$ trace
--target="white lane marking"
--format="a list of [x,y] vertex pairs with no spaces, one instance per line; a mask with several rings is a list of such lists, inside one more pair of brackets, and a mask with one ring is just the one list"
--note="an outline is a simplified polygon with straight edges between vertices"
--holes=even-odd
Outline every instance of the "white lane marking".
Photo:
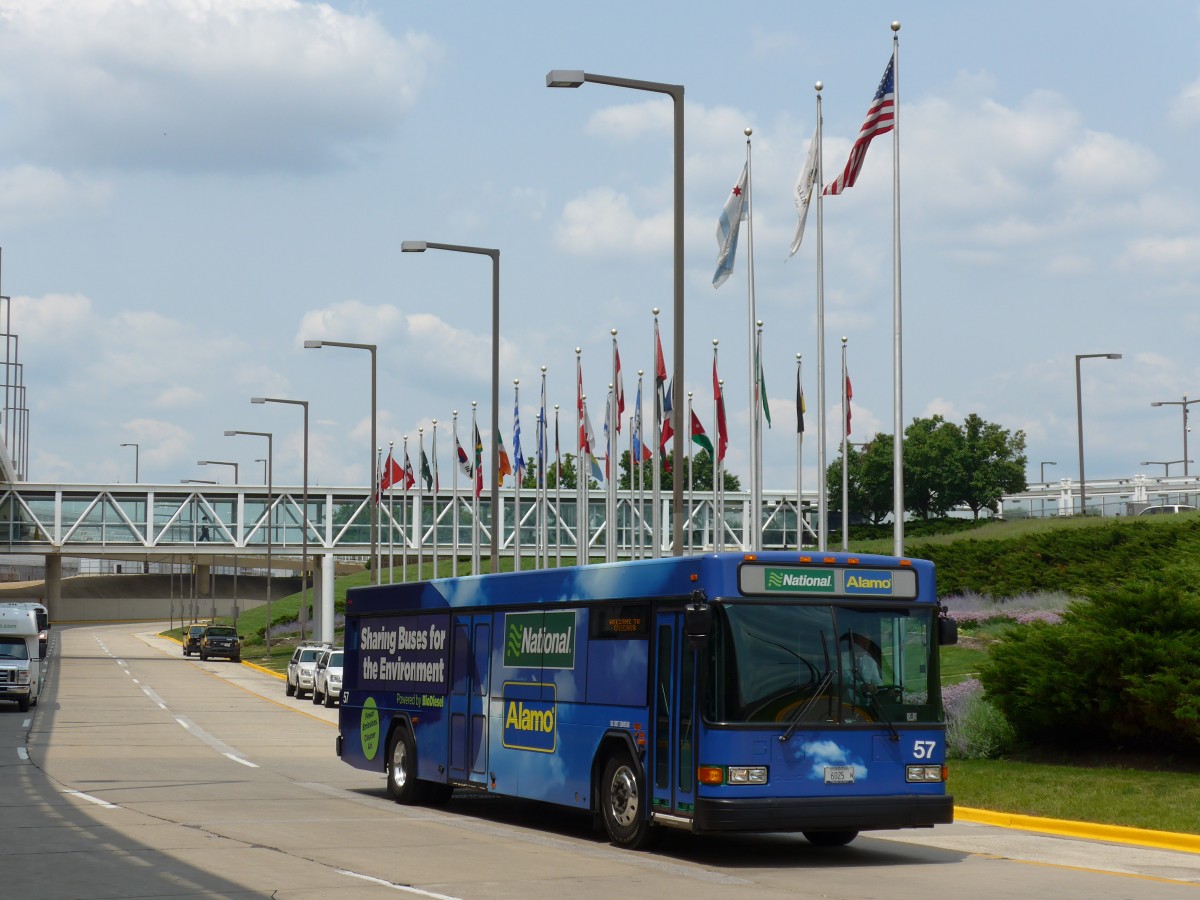
[[22,760],[28,760],[29,756],[27,748],[22,746],[17,748],[18,757]]
[[245,766],[253,768],[258,768],[258,765],[242,758],[230,752],[223,752],[223,755],[236,762]]
[[74,790],[64,790],[63,793],[77,797],[104,808],[113,809],[119,808],[118,806],[100,798],[92,796],[82,792]]
[[176,720],[180,725],[186,729],[191,730],[191,726],[189,722],[182,718],[175,716]]
[[459,900],[459,898],[432,892],[394,883],[386,880],[346,870],[338,870],[338,874],[344,875],[379,885],[437,900]]
[[28,729],[31,725],[32,721],[32,717],[23,720],[22,727]]

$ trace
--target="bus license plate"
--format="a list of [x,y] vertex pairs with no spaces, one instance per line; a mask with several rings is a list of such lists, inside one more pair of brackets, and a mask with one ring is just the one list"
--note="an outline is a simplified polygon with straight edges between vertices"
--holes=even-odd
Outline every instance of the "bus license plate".
[[824,782],[827,784],[850,784],[854,783],[854,766],[826,766],[824,769]]

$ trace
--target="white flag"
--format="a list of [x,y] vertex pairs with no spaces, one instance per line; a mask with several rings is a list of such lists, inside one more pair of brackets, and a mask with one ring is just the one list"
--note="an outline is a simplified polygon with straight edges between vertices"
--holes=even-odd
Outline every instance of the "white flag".
[[804,166],[798,176],[793,192],[798,215],[798,221],[788,257],[795,254],[801,245],[808,212],[817,176],[816,164],[817,160],[816,150],[818,137],[817,130],[815,129]]
[[731,274],[735,256],[740,222],[748,218],[748,164],[746,164],[738,181],[731,191],[718,222],[717,237],[719,248],[716,272],[713,279],[713,287],[719,287]]

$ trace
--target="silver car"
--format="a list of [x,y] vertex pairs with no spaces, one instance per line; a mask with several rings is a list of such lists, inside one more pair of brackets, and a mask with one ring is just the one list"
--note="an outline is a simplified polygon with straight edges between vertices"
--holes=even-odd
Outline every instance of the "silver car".
[[323,703],[327,708],[335,705],[340,699],[343,669],[343,651],[340,647],[335,649],[326,649],[319,658],[316,665],[315,680],[312,700],[314,704]]
[[322,645],[303,644],[297,646],[287,666],[285,692],[287,696],[295,696],[301,700],[313,690],[315,671],[318,658],[327,648]]

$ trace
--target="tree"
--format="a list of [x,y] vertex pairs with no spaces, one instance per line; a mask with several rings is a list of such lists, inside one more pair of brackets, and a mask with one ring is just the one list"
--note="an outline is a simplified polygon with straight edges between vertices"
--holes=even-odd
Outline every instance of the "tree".
[[[713,488],[713,458],[703,449],[692,456],[692,487],[697,492],[711,492]],[[670,492],[673,488],[673,477],[676,471],[673,454],[667,453],[667,460],[671,469],[660,473],[660,487],[665,492]],[[621,454],[619,462],[621,474],[618,484],[620,490],[630,490],[629,451]],[[739,477],[725,469],[722,473],[723,490],[735,492],[742,490]],[[659,456],[648,463],[642,476],[647,489],[652,485],[653,473],[651,467],[659,464]],[[684,488],[687,489],[687,461],[685,457],[684,471],[681,476],[684,480]]]
[[903,466],[904,486],[904,502],[906,509],[925,519],[946,514],[958,504],[965,495],[965,441],[962,429],[938,415],[928,418],[917,418],[905,429]]
[[975,413],[967,416],[963,426],[965,471],[964,494],[959,501],[970,507],[976,520],[981,509],[987,509],[994,513],[998,511],[1000,497],[1007,493],[1023,492],[1027,486],[1025,475],[1027,460],[1025,453],[1025,433],[1019,430],[1012,434],[995,423],[986,422]]

